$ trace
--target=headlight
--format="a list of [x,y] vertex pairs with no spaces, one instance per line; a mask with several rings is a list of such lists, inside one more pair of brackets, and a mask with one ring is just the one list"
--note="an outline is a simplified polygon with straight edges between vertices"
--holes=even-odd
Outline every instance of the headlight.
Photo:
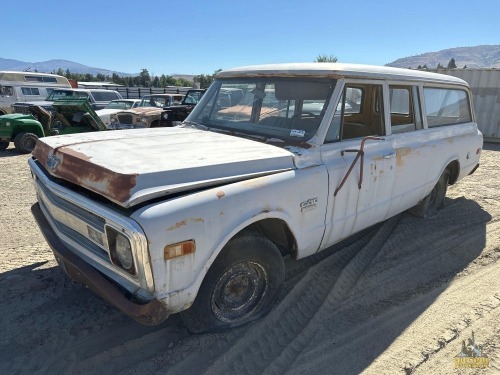
[[142,119],[141,117],[141,122],[145,124],[147,124],[147,118],[143,117]]
[[131,274],[135,274],[134,263],[131,244],[129,239],[124,235],[120,233],[114,229],[110,227],[106,227],[107,234],[110,253],[112,262],[116,265],[124,269]]
[[169,116],[169,113],[167,112],[163,114],[163,118],[164,120],[168,120]]
[[113,117],[111,117],[110,120],[111,123],[117,122],[117,120]]
[[116,252],[119,260],[122,265],[125,269],[130,270],[133,266],[133,259],[131,246],[129,241],[124,235],[118,234],[116,238]]

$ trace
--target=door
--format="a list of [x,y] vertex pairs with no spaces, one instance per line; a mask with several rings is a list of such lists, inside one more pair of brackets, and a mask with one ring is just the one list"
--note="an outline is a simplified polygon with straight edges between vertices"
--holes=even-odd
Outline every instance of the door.
[[331,123],[324,143],[321,147],[322,160],[327,168],[329,176],[329,195],[326,222],[326,232],[322,244],[323,248],[386,218],[390,207],[392,188],[394,183],[396,155],[393,149],[391,140],[385,138],[385,125],[383,93],[383,82],[352,81],[345,84],[340,101]]

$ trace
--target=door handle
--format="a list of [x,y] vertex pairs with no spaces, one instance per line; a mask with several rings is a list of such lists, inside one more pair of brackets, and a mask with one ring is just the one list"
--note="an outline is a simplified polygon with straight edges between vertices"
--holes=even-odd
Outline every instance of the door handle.
[[393,153],[385,155],[382,157],[385,159],[391,159],[395,157],[396,157],[396,153]]

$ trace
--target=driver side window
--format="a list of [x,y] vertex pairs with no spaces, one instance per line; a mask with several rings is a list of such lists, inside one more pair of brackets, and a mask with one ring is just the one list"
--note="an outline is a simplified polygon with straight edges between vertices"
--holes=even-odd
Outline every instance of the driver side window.
[[361,138],[372,135],[385,135],[385,129],[383,107],[382,85],[372,84],[347,84],[344,88],[341,98],[335,112],[327,134],[325,139],[325,143],[330,143],[346,139]]

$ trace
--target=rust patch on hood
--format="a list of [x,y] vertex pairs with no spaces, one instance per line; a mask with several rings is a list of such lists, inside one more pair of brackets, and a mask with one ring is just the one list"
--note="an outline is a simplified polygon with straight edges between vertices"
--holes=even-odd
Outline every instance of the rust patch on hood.
[[[44,167],[51,175],[88,189],[118,203],[123,203],[130,199],[132,190],[136,185],[137,174],[121,174],[113,171],[91,162],[91,157],[75,150],[69,147],[75,146],[71,145],[52,148],[43,142],[37,142],[33,155]],[[57,162],[54,164],[48,163],[52,156],[56,158]]]

